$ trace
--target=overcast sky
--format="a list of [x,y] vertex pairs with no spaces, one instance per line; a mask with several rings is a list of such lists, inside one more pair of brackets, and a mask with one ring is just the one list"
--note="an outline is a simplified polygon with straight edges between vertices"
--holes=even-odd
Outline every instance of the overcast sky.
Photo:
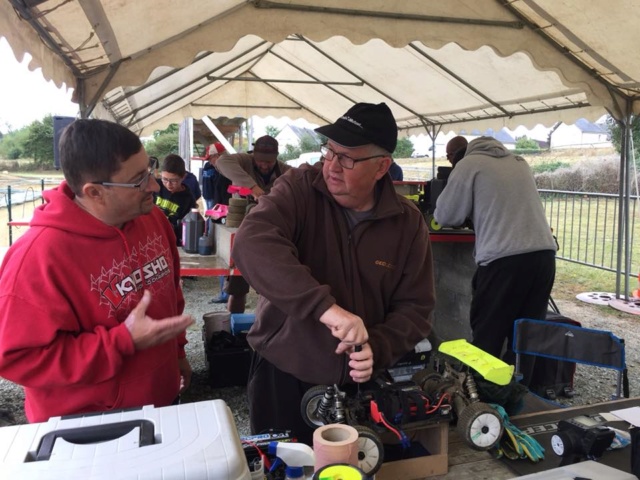
[[47,114],[70,116],[76,116],[78,109],[77,104],[71,102],[71,90],[58,89],[52,82],[45,82],[40,69],[30,72],[27,66],[30,56],[26,54],[25,59],[21,64],[17,61],[8,43],[4,38],[0,38],[0,91],[0,131],[4,133],[11,129],[16,130],[36,120],[40,120]]
[[[36,120],[40,120],[47,114],[67,116],[76,116],[78,112],[78,105],[70,101],[72,90],[59,89],[51,82],[46,82],[41,73],[40,69],[30,72],[27,66],[30,55],[25,56],[25,61],[18,63],[8,43],[4,38],[0,36],[0,92],[0,132],[5,133],[11,129],[16,130]],[[254,122],[255,133],[258,137],[264,133],[265,125],[273,125],[281,128],[289,122],[301,126],[309,126],[308,122],[302,121],[291,121],[287,119],[275,119],[270,117],[264,120],[256,118]]]

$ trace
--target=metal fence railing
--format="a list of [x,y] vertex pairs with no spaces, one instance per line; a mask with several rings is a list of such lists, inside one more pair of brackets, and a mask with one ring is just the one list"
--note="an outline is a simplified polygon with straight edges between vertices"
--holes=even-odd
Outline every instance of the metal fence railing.
[[[8,229],[8,245],[13,244],[13,233],[14,223],[20,219],[26,220],[31,217],[34,208],[43,202],[42,193],[45,188],[45,180],[42,179],[37,182],[24,182],[20,183],[16,186],[8,185],[4,187],[0,187],[0,209],[6,208],[6,218]],[[5,220],[5,215],[0,215],[1,219]]]
[[[618,218],[619,198],[617,194],[610,194],[548,190],[539,190],[547,218],[560,246],[557,257],[564,260],[614,272],[617,266]],[[40,180],[39,188],[32,185],[17,190],[7,186],[0,191],[0,201],[5,202],[0,207],[7,207],[9,223],[16,218],[16,214],[26,216],[23,211],[26,203],[30,203],[29,215],[37,203],[42,203],[41,194],[45,187],[44,180]],[[640,267],[640,249],[634,249],[634,238],[640,238],[640,222],[635,222],[639,196],[632,196],[630,207],[630,239],[631,275],[636,276]],[[11,227],[9,226],[9,245],[13,241]]]
[[[609,271],[616,272],[617,262],[618,222],[619,195],[615,194],[608,194],[547,190],[539,190],[547,218],[559,245],[558,258],[577,263]],[[630,250],[632,275],[636,276],[640,263],[640,251],[633,249],[634,238],[640,238],[640,225],[635,221],[638,197],[633,195],[630,206]]]

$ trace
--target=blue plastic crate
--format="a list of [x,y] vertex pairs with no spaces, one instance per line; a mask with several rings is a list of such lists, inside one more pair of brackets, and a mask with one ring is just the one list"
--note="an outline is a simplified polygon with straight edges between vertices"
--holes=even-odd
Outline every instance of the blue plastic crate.
[[231,332],[234,336],[242,333],[246,334],[249,330],[253,324],[255,320],[255,314],[231,314],[230,318]]

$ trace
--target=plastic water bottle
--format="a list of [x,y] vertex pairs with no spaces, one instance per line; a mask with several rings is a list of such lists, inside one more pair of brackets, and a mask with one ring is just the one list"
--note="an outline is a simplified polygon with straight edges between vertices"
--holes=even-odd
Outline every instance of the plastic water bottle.
[[200,214],[198,209],[194,208],[187,214],[183,220],[183,236],[182,243],[184,251],[188,253],[198,253],[198,242],[204,231],[204,226],[205,220]]

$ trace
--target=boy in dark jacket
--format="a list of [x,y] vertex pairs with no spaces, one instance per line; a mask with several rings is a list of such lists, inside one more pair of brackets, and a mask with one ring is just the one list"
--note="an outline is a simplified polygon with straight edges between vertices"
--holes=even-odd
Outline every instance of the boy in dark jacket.
[[163,160],[161,169],[160,180],[160,190],[154,196],[156,205],[164,212],[172,226],[176,237],[177,246],[182,246],[182,219],[190,212],[192,208],[197,208],[196,201],[191,191],[183,182],[186,174],[186,170],[184,160],[178,155],[170,154]]

